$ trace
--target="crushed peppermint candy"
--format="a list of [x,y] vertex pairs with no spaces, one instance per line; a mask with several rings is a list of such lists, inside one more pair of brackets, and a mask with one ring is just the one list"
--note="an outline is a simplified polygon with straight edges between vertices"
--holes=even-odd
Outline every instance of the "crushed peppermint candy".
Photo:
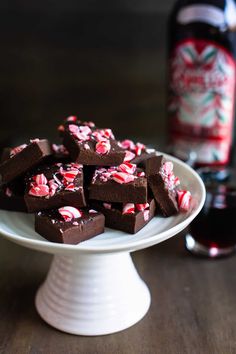
[[131,203],[128,203],[123,206],[122,214],[134,214],[135,212],[135,204]]
[[102,140],[98,141],[95,147],[95,149],[97,153],[102,155],[106,154],[110,151],[111,147],[109,140]]
[[60,208],[59,207],[58,211],[66,222],[69,222],[74,219],[82,217],[82,212],[78,209],[74,207],[69,206],[65,206]]
[[166,188],[170,190],[174,190],[180,183],[180,182],[179,178],[174,175],[173,168],[173,163],[169,161],[166,161],[162,166],[160,169],[160,173],[164,181]]
[[66,120],[68,122],[76,122],[78,120],[77,117],[78,116],[72,116],[74,115],[67,117]]
[[191,193],[189,191],[185,190],[177,190],[177,198],[178,204],[180,211],[184,211],[185,212],[189,210],[190,208],[191,197]]
[[11,197],[13,194],[12,190],[8,187],[7,187],[5,191],[5,193],[7,197]]
[[53,173],[52,177],[49,181],[43,173],[36,175],[32,177],[32,181],[30,185],[29,194],[35,197],[46,197],[47,199],[54,196],[57,191],[63,188],[67,191],[78,191],[81,187],[75,185],[75,181],[76,177],[82,173],[82,164],[74,163],[63,165],[60,163],[54,165],[58,167],[58,171]]
[[107,209],[111,209],[112,207],[111,203],[108,203],[104,202],[103,205],[104,208]]
[[113,180],[118,183],[120,184],[124,184],[134,181],[135,177],[136,176],[127,173],[121,172],[116,172],[112,174],[112,180]]
[[139,142],[136,143],[136,144],[131,140],[128,139],[121,141],[120,144],[121,147],[126,150],[126,155],[124,161],[130,161],[136,157],[141,155],[143,151],[146,151],[146,146],[143,144]]
[[143,215],[145,221],[147,222],[149,220],[150,216],[150,211],[148,210],[144,210]]
[[149,212],[150,204],[148,203],[143,204],[139,204],[127,203],[128,204],[124,204],[123,207],[122,214],[133,214],[137,212],[143,212],[144,216],[144,220],[147,221],[149,217]]
[[24,144],[20,145],[12,149],[11,148],[10,154],[10,158],[21,152],[21,151],[27,147],[27,144]]
[[134,164],[127,162],[122,163],[119,167],[118,165],[118,170],[121,170],[119,171],[124,172],[130,174],[134,174],[135,170],[136,172],[136,166],[137,168],[136,164]]
[[94,214],[99,212],[93,209],[89,209],[89,213]]
[[124,162],[127,162],[125,161],[129,162],[134,159],[136,155],[132,152],[128,150],[127,151],[126,149],[125,154]]

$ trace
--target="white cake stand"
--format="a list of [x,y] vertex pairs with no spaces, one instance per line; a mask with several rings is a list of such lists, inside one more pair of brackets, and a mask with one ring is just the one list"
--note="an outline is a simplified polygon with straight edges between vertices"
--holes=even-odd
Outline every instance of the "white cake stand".
[[66,245],[48,242],[34,231],[34,215],[14,212],[0,211],[0,231],[3,236],[16,243],[29,248],[54,254],[54,258],[46,280],[39,289],[36,296],[36,308],[41,317],[48,323],[56,328],[69,333],[81,335],[102,335],[116,332],[127,328],[138,322],[148,311],[150,304],[150,294],[146,285],[140,278],[131,259],[130,252],[148,247],[163,241],[180,232],[192,221],[202,208],[205,198],[205,188],[197,173],[181,161],[167,155],[169,160],[174,162],[175,172],[180,178],[186,188],[191,191],[193,198],[191,211],[187,213],[181,213],[174,217],[164,218],[157,215],[148,225],[135,235],[130,235],[114,230],[106,229],[105,233],[78,245]]

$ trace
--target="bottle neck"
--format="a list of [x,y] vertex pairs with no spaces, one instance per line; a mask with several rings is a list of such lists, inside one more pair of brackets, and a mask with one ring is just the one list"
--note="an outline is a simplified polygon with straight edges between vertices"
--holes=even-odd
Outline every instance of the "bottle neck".
[[199,2],[193,3],[195,2],[188,3],[184,6],[181,6],[176,15],[176,22],[181,25],[187,25],[195,22],[201,23],[205,23],[212,26],[217,28],[223,32],[228,29],[232,30],[236,29],[236,5],[234,0],[225,0],[225,4],[224,8],[217,6],[212,3],[211,4],[203,1],[200,4]]

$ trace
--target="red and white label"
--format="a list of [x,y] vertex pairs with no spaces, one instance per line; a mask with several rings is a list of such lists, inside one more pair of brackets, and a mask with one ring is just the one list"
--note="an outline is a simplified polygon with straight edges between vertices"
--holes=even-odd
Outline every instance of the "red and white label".
[[232,130],[234,111],[235,85],[235,62],[231,54],[224,48],[206,40],[189,39],[181,42],[176,46],[171,59],[170,82],[170,92],[168,109],[170,120],[170,136],[174,151],[180,158],[182,154],[194,150],[197,154],[197,162],[201,164],[225,164],[228,162],[230,149],[232,141]]

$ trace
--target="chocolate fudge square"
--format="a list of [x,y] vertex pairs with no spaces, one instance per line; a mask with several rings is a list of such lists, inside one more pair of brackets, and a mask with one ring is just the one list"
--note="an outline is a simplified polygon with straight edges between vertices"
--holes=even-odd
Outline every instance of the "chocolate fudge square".
[[[93,210],[79,210],[75,208],[69,207],[63,207],[63,208],[39,212],[35,215],[35,231],[37,232],[46,239],[52,242],[68,244],[77,244],[83,241],[87,240],[104,232],[104,228],[105,218],[102,214]],[[72,217],[68,217],[69,214]]]
[[62,126],[63,144],[68,150],[73,161],[86,165],[108,166],[121,164],[123,161],[125,156],[125,152],[119,145],[115,139],[111,129],[100,129],[96,127],[93,122],[82,122],[76,118],[74,120],[69,117]]
[[123,231],[127,233],[134,234],[140,230],[154,217],[156,208],[154,198],[147,203],[143,204],[137,204],[129,203],[125,204],[119,203],[112,203],[95,201],[91,202],[91,206],[103,213],[105,217],[105,225],[110,228]]
[[99,200],[111,202],[132,203],[147,203],[147,180],[143,171],[136,169],[133,173],[129,173],[123,172],[123,167],[128,163],[124,163],[117,167],[105,168],[100,168],[96,169],[89,188],[89,199]]
[[29,212],[33,212],[46,209],[50,209],[62,206],[68,204],[77,208],[86,206],[83,184],[83,167],[81,164],[73,163],[65,164],[61,163],[57,163],[51,166],[46,166],[38,168],[34,173],[28,177],[27,185],[25,193],[25,201]]
[[179,211],[177,199],[177,188],[176,188],[179,184],[179,178],[174,176],[173,169],[173,163],[165,160],[161,154],[160,156],[156,156],[146,160],[145,164],[146,166],[146,173],[149,185],[159,208],[164,216],[170,216],[175,214]]
[[51,155],[51,149],[50,144],[47,139],[38,140],[40,139],[31,140],[29,144],[24,144],[11,149],[9,158],[7,160],[5,154],[2,158],[5,160],[0,164],[0,184],[5,184],[10,182],[16,178],[22,175],[38,164],[44,159],[50,155]]

